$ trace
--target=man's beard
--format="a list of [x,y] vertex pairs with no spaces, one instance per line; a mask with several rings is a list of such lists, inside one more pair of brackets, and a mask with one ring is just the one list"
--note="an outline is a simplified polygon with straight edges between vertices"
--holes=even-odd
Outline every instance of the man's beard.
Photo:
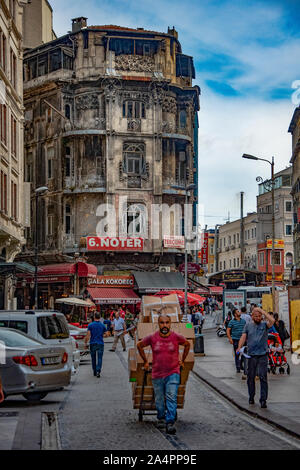
[[161,329],[160,328],[160,332],[164,335],[168,334],[170,330],[169,328],[165,327]]
[[260,320],[262,319],[258,320],[253,319],[253,321],[257,324],[258,324],[262,321]]

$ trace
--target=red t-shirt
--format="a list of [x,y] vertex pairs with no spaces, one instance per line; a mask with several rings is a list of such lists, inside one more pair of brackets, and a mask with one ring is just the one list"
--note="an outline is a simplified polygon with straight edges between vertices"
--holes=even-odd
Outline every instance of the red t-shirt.
[[173,332],[166,338],[160,336],[158,330],[157,332],[144,338],[142,342],[143,346],[151,346],[153,355],[152,370],[152,379],[164,378],[173,374],[176,373],[180,374],[179,357],[179,345],[183,345],[186,341],[185,337],[174,332]]

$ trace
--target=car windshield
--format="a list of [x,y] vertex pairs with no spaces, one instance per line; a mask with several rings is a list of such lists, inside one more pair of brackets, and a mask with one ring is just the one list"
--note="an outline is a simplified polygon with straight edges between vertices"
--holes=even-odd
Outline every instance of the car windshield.
[[69,338],[69,333],[67,325],[63,318],[56,315],[48,316],[38,317],[38,329],[39,333],[43,338],[48,340],[51,339],[64,339]]
[[0,328],[0,340],[4,343],[6,347],[13,347],[11,348],[19,347],[30,348],[37,347],[42,345],[42,343],[20,332],[7,329],[8,328]]

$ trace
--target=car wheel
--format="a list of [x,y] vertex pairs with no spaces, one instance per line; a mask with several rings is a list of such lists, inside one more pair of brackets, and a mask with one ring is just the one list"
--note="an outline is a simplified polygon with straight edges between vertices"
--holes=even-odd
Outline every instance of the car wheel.
[[28,400],[29,401],[39,401],[46,397],[48,393],[46,392],[37,392],[33,393],[25,393],[23,394],[24,398]]

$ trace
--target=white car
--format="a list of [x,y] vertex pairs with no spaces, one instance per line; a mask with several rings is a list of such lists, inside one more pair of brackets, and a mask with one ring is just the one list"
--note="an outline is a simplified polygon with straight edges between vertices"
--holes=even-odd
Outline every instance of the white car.
[[84,339],[89,329],[85,328],[80,328],[74,325],[70,324],[68,324],[68,329],[69,327],[70,334],[74,339],[78,345],[78,348],[80,352],[80,356],[83,357],[89,354],[89,349],[88,351],[85,347]]
[[75,362],[76,362],[75,351],[73,340],[70,335],[67,322],[65,317],[61,312],[38,310],[20,310],[16,311],[4,310],[0,310],[0,327],[12,328],[20,331],[48,346],[56,345],[57,346],[63,346],[68,354],[68,364],[73,373],[76,369]]

